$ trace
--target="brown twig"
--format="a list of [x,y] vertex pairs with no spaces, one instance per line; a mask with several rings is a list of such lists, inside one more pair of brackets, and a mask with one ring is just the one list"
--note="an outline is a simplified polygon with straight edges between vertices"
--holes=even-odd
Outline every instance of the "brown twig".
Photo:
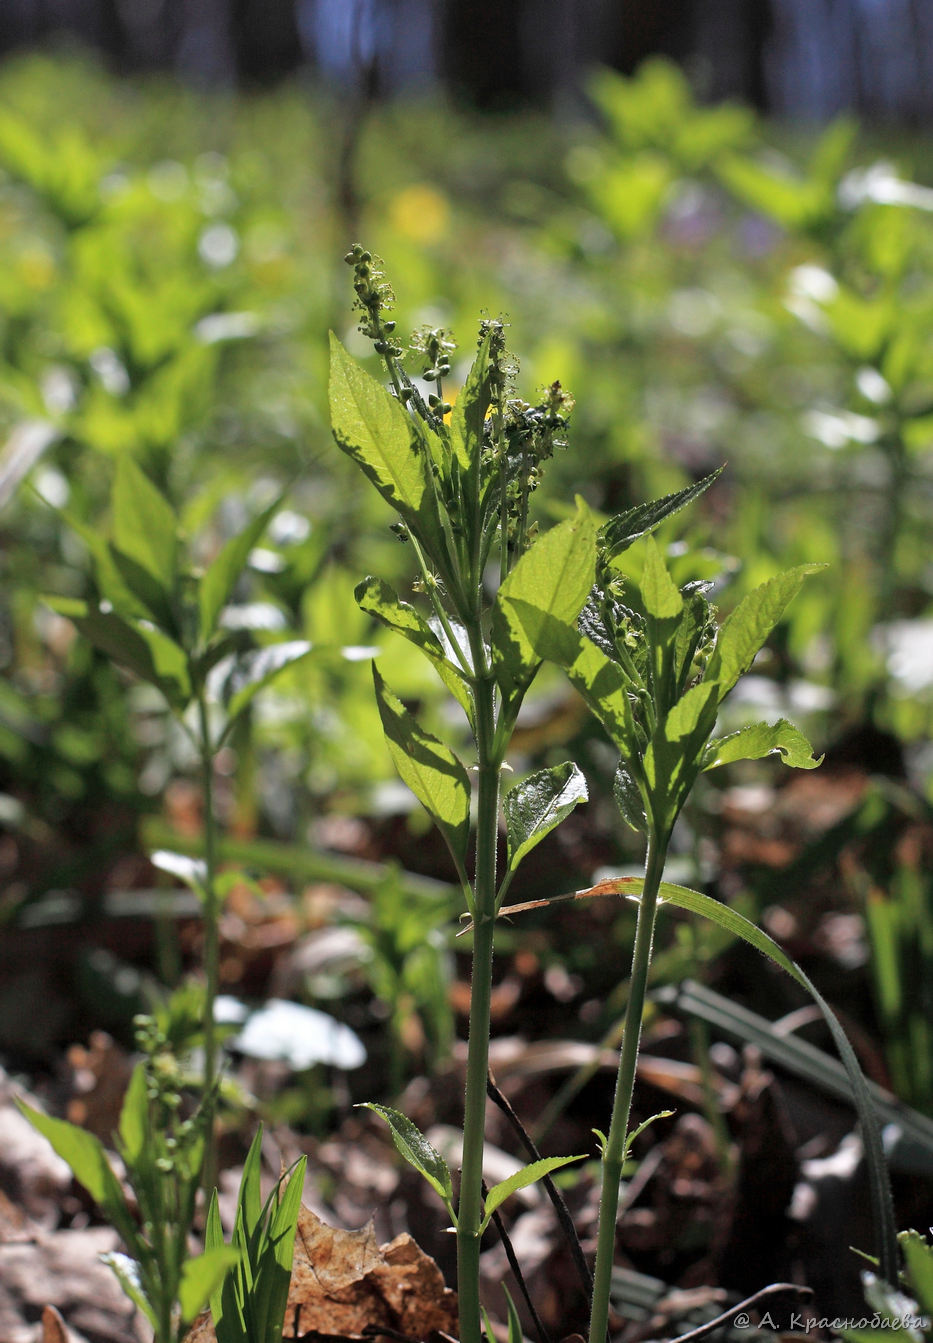
[[[530,1313],[541,1343],[551,1343],[550,1337],[538,1315],[526,1284],[515,1252],[499,1212],[497,1210],[492,1213],[492,1221],[501,1240],[509,1265]],[[482,1186],[484,1202],[488,1194],[488,1188],[484,1180]]]
[[788,1283],[774,1283],[762,1289],[701,1326],[668,1341],[668,1343],[695,1343],[722,1325],[730,1322],[738,1313],[753,1307],[762,1301],[781,1294],[790,1294],[800,1297],[810,1297],[814,1294],[810,1288]]
[[[587,1299],[591,1296],[593,1283],[591,1274],[585,1258],[581,1244],[565,1201],[550,1175],[546,1174],[542,1179],[542,1183],[553,1206],[561,1229],[568,1243],[575,1266]],[[490,1074],[487,1078],[487,1093],[509,1122],[532,1161],[542,1160],[541,1155],[534,1141],[528,1133],[508,1100],[498,1088]]]

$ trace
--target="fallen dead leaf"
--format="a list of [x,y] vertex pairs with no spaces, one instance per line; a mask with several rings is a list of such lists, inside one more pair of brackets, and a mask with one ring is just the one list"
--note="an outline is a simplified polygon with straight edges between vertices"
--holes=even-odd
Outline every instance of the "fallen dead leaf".
[[71,1343],[70,1337],[61,1315],[54,1306],[48,1305],[43,1309],[42,1318],[42,1336],[41,1343]]
[[[332,1228],[303,1205],[299,1218],[292,1275],[283,1336],[290,1339],[315,1332],[361,1339],[365,1330],[383,1326],[412,1338],[425,1339],[434,1332],[457,1333],[456,1295],[445,1286],[440,1270],[408,1234],[399,1235],[387,1245],[378,1246],[372,1222],[360,1230],[348,1231]],[[215,1333],[208,1313],[201,1316],[187,1335],[184,1343],[214,1343]]]

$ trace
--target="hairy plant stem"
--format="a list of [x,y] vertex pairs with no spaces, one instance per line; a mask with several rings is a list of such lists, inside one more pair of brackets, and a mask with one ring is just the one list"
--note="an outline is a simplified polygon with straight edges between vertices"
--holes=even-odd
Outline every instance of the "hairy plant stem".
[[476,680],[476,739],[478,754],[478,803],[474,897],[475,909],[471,997],[464,1122],[463,1152],[458,1213],[457,1240],[460,1343],[483,1343],[479,1289],[480,1226],[483,1206],[482,1188],[494,930],[495,926],[496,872],[500,763],[495,751],[494,684],[488,672]]
[[647,983],[651,957],[659,891],[667,846],[667,836],[660,836],[651,831],[648,840],[643,890],[638,909],[629,991],[610,1128],[603,1153],[597,1248],[589,1336],[589,1343],[605,1343],[607,1336],[611,1279],[614,1256],[620,1185],[625,1155]]
[[[219,980],[219,912],[216,885],[216,855],[217,841],[213,783],[214,761],[206,699],[202,688],[198,696],[198,713],[202,776],[205,872],[204,885],[204,948],[205,998],[203,1016],[204,1048],[204,1080],[203,1103],[211,1108],[217,1068],[217,1045],[215,1011]],[[205,1196],[209,1199],[214,1184],[212,1125],[209,1120],[205,1135],[205,1149],[202,1180]]]

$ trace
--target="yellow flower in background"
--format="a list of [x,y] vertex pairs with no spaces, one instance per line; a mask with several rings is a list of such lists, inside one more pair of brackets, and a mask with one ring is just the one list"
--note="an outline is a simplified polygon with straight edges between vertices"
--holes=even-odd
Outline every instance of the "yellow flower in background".
[[425,183],[416,183],[404,188],[393,197],[389,207],[389,217],[394,228],[404,236],[416,242],[430,242],[442,235],[449,223],[450,209],[447,198],[433,187]]
[[55,277],[55,263],[50,251],[38,246],[32,246],[21,251],[17,260],[17,269],[18,277],[26,287],[35,290],[43,290],[51,285]]

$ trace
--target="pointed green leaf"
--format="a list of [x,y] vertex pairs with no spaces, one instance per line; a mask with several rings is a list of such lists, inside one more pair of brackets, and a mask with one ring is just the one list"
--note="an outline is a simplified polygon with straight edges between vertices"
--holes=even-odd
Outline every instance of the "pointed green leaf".
[[814,757],[811,744],[800,730],[785,719],[781,719],[775,724],[759,723],[748,726],[709,743],[704,758],[703,769],[708,770],[736,761],[762,758],[778,751],[784,763],[790,767],[806,769],[816,768],[824,757]]
[[637,754],[636,735],[626,676],[618,664],[605,655],[591,640],[575,635],[575,648],[569,662],[559,662],[571,682],[624,756],[631,757]]
[[238,579],[246,566],[250,554],[264,533],[281,502],[279,496],[237,535],[227,541],[209,566],[200,582],[198,592],[200,620],[200,637],[204,643],[214,634],[220,614],[228,602]]
[[674,705],[668,714],[663,726],[664,736],[669,743],[679,742],[693,734],[702,721],[711,731],[715,718],[715,711],[717,703],[716,686],[704,682],[690,688]]
[[378,707],[389,749],[399,775],[433,818],[444,836],[458,865],[462,868],[465,862],[470,828],[470,781],[465,767],[449,748],[423,728],[388,689],[374,664],[373,673]]
[[79,535],[87,547],[94,562],[95,578],[100,595],[121,615],[137,618],[151,618],[151,609],[128,585],[117,564],[110,544],[105,536],[65,510],[60,510],[59,515],[69,528]]
[[177,710],[184,708],[192,697],[185,656],[179,645],[154,628],[135,624],[115,614],[74,599],[48,597],[43,599],[51,609],[71,620],[83,636],[102,652],[160,690],[172,707]]
[[453,1201],[453,1188],[449,1168],[445,1160],[427,1140],[417,1127],[407,1117],[392,1109],[375,1103],[366,1103],[359,1108],[368,1108],[379,1115],[388,1123],[396,1148],[406,1161],[421,1174],[449,1208]]
[[59,1156],[67,1162],[75,1177],[104,1212],[129,1245],[135,1237],[135,1227],[128,1211],[121,1187],[110,1165],[102,1144],[93,1134],[71,1123],[48,1116],[17,1099],[17,1107],[34,1128],[46,1138]]
[[146,1295],[140,1276],[138,1263],[129,1256],[120,1252],[106,1252],[99,1255],[100,1261],[107,1265],[115,1275],[124,1293],[142,1312],[153,1328],[159,1328],[156,1314]]
[[780,619],[786,607],[799,590],[806,576],[825,567],[819,564],[806,564],[791,569],[762,584],[747,595],[727,618],[720,629],[716,645],[704,676],[706,682],[718,682],[720,701],[751,666],[755,657]]
[[607,558],[612,559],[622,553],[647,532],[653,531],[661,522],[690,503],[704,493],[725,468],[721,467],[698,482],[680,491],[634,507],[610,519],[600,531],[600,544],[607,550]]
[[[208,1298],[214,1328],[218,1343],[250,1343],[242,1313],[237,1300],[237,1288],[241,1259],[232,1272],[213,1287]],[[205,1251],[210,1252],[226,1248],[219,1213],[217,1188],[214,1188],[205,1223],[204,1239]]]
[[641,582],[641,594],[645,610],[648,615],[660,620],[676,618],[681,612],[683,607],[683,597],[671,578],[659,548],[651,535],[646,538],[645,559]]
[[393,589],[381,579],[368,576],[357,585],[354,596],[361,609],[407,639],[421,649],[435,667],[442,681],[470,718],[472,714],[472,704],[469,691],[453,662],[457,654],[452,650],[449,659],[441,640],[416,608],[400,599]]
[[485,1199],[483,1220],[480,1227],[481,1232],[486,1229],[494,1212],[514,1192],[535,1183],[549,1173],[574,1161],[583,1160],[582,1155],[546,1158],[529,1164],[508,1178],[491,1187]]
[[508,869],[513,872],[525,856],[581,802],[585,802],[588,797],[586,781],[582,773],[574,763],[569,761],[560,765],[539,771],[522,781],[507,792],[503,800],[508,842]]
[[221,1286],[228,1273],[239,1261],[239,1252],[231,1247],[223,1246],[205,1252],[186,1261],[182,1269],[178,1298],[182,1322],[187,1323],[194,1319],[208,1300]]
[[118,460],[112,496],[112,535],[115,548],[149,575],[169,597],[174,590],[178,557],[177,522],[172,506],[125,450]]
[[428,485],[424,452],[416,437],[411,421],[397,401],[349,355],[332,332],[330,339],[331,357],[329,391],[332,428],[338,446],[355,460],[385,499],[409,520],[415,520],[421,511]]
[[427,622],[413,606],[401,600],[393,589],[384,580],[368,575],[357,586],[354,593],[355,599],[363,611],[374,616],[391,629],[399,633],[419,647],[433,660],[443,658],[443,649],[439,640]]
[[[138,561],[127,556],[111,542],[106,545],[112,566],[136,603],[143,607],[142,619],[154,622],[159,629],[174,638],[178,632],[169,593]],[[101,574],[100,565],[97,573]]]
[[671,1110],[662,1110],[645,1119],[626,1135],[623,1153],[623,1160],[627,1160],[630,1149],[640,1135],[658,1120],[674,1116],[675,1111]]
[[524,1336],[519,1315],[512,1297],[504,1283],[502,1287],[507,1303],[507,1316],[508,1330],[507,1343],[523,1343]]
[[118,1129],[121,1145],[121,1154],[127,1166],[131,1167],[137,1162],[149,1139],[149,1108],[144,1065],[141,1061],[135,1066],[123,1100],[119,1120]]
[[280,1181],[273,1193],[267,1236],[264,1241],[254,1292],[256,1337],[263,1343],[280,1343],[290,1284],[296,1231],[300,1209],[307,1158],[302,1156],[284,1181]]
[[[890,1188],[878,1121],[873,1101],[853,1050],[834,1013],[807,975],[770,936],[735,910],[710,897],[682,886],[662,881],[659,892],[662,902],[705,917],[726,931],[741,938],[789,974],[815,1001],[832,1035],[847,1073],[860,1123],[869,1176],[869,1193],[883,1276],[890,1281],[897,1280],[897,1243]],[[618,884],[625,894],[639,896],[643,888],[643,879],[632,878]]]
[[242,1214],[244,1226],[248,1235],[261,1219],[261,1192],[260,1183],[261,1153],[264,1127],[260,1124],[249,1149],[242,1173],[238,1197],[238,1207]]
[[229,667],[219,664],[215,672],[227,671],[225,676],[216,675],[211,678],[212,691],[220,682],[228,716],[231,721],[238,717],[257,694],[283,672],[310,654],[313,647],[309,641],[296,640],[268,645],[260,649],[254,649],[234,659]]
[[900,1234],[898,1239],[905,1261],[910,1287],[920,1306],[923,1314],[933,1317],[933,1250],[924,1237],[915,1231],[905,1231]]
[[500,686],[507,695],[515,687],[528,685],[543,657],[554,657],[549,648],[555,636],[574,624],[595,579],[595,524],[584,502],[578,498],[576,515],[541,535],[520,559],[500,588],[493,607],[491,629],[493,663]]

